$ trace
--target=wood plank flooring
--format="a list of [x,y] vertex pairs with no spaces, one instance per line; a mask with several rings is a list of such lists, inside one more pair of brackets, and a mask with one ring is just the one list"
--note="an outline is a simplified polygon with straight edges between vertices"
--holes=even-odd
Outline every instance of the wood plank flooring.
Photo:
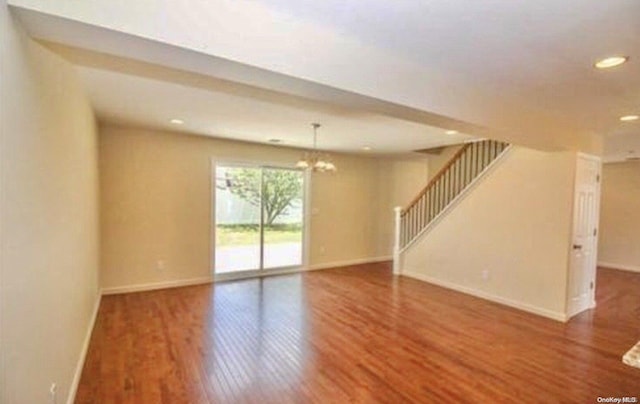
[[408,278],[394,279],[387,263],[266,278],[104,297],[77,395],[76,403],[231,403],[456,402],[595,403],[598,397],[640,396],[640,370],[622,364],[621,356],[640,339],[640,274],[604,269],[598,271],[597,309],[582,314],[563,324]]

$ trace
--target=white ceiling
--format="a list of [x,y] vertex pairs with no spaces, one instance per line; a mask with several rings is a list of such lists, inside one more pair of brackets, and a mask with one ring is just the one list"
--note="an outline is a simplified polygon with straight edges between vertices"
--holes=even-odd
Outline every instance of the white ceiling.
[[[618,120],[619,115],[640,114],[640,0],[552,0],[520,1],[498,0],[472,1],[467,0],[370,2],[354,0],[295,1],[281,0],[253,0],[288,15],[322,25],[367,44],[382,47],[418,64],[433,67],[435,71],[475,78],[475,89],[489,95],[501,94],[504,98],[568,118],[574,125],[590,132],[605,136],[614,144],[604,150],[615,150],[640,136],[640,122],[623,123]],[[592,68],[594,60],[611,55],[631,55],[630,63],[609,71],[599,71]]]
[[[465,127],[465,132],[503,139],[531,147],[595,150],[599,138],[623,140],[640,136],[640,123],[620,123],[618,116],[640,112],[640,0],[545,0],[529,1],[495,0],[478,1],[460,0],[435,1],[339,0],[276,0],[183,2],[175,0],[145,2],[16,0],[11,0],[30,33],[37,37],[120,56],[132,58],[332,102],[346,100],[337,90],[348,91],[347,103],[365,105],[383,113],[439,127]],[[630,63],[609,71],[596,71],[592,66],[595,59],[614,54],[631,55]]]
[[[281,145],[306,148],[312,146],[312,121],[323,125],[318,132],[318,148],[334,151],[385,154],[409,152],[413,150],[460,143],[471,137],[462,134],[448,135],[441,129],[381,115],[297,100],[293,102],[277,102],[239,95],[240,89],[234,94],[195,87],[100,69],[78,66],[78,70],[98,117],[105,122],[180,131],[197,134],[255,142],[266,143],[271,139],[281,139]],[[173,117],[185,121],[181,126],[169,122]],[[366,152],[363,147],[371,147]]]

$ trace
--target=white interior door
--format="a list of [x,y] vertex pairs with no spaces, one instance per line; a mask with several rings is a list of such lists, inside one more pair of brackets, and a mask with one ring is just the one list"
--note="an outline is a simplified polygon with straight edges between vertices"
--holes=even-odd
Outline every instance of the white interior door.
[[591,156],[579,155],[577,161],[574,203],[573,231],[570,261],[569,281],[568,314],[572,316],[595,306],[595,283],[597,260],[597,228],[599,213],[599,189],[601,163],[599,159]]

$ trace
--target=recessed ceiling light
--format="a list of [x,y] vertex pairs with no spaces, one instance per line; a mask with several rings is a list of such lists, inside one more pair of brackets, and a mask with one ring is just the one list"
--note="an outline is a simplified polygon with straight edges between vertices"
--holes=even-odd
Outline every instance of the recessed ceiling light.
[[365,151],[370,151],[371,149],[371,147],[369,146],[365,146],[361,148]]
[[601,69],[606,69],[618,66],[628,61],[628,57],[626,56],[612,56],[614,57],[609,57],[598,60],[594,65],[596,68]]
[[180,119],[174,118],[175,119],[171,119],[170,122],[171,123],[176,125],[180,125],[184,124],[184,121]]
[[453,135],[458,134],[458,131],[454,130],[447,130],[445,133],[448,135]]
[[619,118],[621,122],[622,121],[625,122],[634,121],[640,119],[640,116],[638,115],[627,115]]
[[282,141],[282,139],[274,138],[268,139],[268,142],[271,143],[281,143]]

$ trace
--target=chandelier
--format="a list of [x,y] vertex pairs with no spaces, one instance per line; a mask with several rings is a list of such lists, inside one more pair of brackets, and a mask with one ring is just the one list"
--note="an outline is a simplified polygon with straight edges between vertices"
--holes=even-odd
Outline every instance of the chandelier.
[[312,152],[306,151],[296,164],[296,167],[303,169],[308,169],[315,172],[336,172],[337,168],[331,160],[330,156],[326,153],[319,152],[317,149],[317,130],[321,125],[318,123],[312,123],[311,125],[313,129],[313,148]]

